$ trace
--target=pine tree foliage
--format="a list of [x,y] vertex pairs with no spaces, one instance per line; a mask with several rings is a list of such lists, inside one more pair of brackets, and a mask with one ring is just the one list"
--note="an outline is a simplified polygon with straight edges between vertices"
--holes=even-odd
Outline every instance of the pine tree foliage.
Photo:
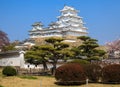
[[35,64],[37,63],[38,64],[42,63],[44,67],[44,69],[47,69],[47,64],[45,63],[50,62],[53,66],[53,70],[57,69],[56,68],[56,64],[57,65],[59,59],[66,60],[71,56],[72,56],[72,54],[69,49],[66,49],[70,46],[68,44],[61,42],[64,40],[61,38],[54,38],[53,37],[45,39],[46,43],[46,44],[38,46],[35,46],[31,48],[32,49],[28,51],[25,55],[26,61],[30,63]]
[[100,44],[98,44],[96,39],[93,39],[87,36],[81,36],[77,38],[81,40],[82,40],[82,46],[81,44],[78,48],[74,49],[76,48],[72,49],[75,50],[76,54],[77,52],[77,55],[86,57],[88,61],[89,60],[99,60],[99,58],[104,56],[105,55],[105,51],[103,50],[95,49],[100,46],[98,45]]

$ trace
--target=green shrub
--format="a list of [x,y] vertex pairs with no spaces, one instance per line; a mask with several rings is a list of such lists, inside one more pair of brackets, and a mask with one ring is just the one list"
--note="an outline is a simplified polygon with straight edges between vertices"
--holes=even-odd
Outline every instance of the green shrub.
[[6,66],[3,70],[2,73],[3,75],[8,76],[13,76],[17,75],[16,69],[14,67],[10,66]]
[[91,63],[87,61],[82,59],[73,59],[75,60],[68,62],[71,63],[77,63],[82,65],[85,64],[89,64]]
[[99,65],[95,64],[89,64],[84,66],[83,65],[85,73],[90,82],[98,82],[101,76],[101,71],[102,69]]
[[82,68],[80,65],[81,64],[69,63],[64,65],[63,65],[57,68],[55,74],[55,76],[56,80],[64,85],[74,85],[83,83],[85,81],[86,77]]
[[98,56],[93,56],[86,59],[86,60],[91,62],[92,60],[97,61],[101,60],[100,59],[100,57]]
[[112,64],[114,65],[109,65],[104,67],[102,70],[102,82],[105,83],[120,83],[120,65],[116,64]]

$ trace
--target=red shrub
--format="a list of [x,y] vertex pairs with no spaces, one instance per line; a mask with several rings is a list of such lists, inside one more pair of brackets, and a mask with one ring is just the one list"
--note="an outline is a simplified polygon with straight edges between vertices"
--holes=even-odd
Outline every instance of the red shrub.
[[101,76],[101,71],[102,69],[99,65],[95,64],[88,64],[83,66],[85,71],[85,73],[90,82],[98,82]]
[[109,65],[104,67],[102,71],[102,81],[105,83],[120,83],[120,65],[116,64],[112,65]]
[[82,68],[80,65],[81,64],[70,63],[68,64],[66,64],[61,66],[56,69],[55,78],[56,78],[58,82],[80,82],[85,81],[86,77]]

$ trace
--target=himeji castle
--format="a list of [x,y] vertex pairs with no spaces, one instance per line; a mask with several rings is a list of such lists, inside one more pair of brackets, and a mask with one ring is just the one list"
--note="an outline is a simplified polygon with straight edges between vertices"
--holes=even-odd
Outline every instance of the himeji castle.
[[72,7],[68,6],[64,6],[64,7],[61,11],[60,9],[61,15],[56,18],[59,19],[55,22],[51,22],[53,23],[49,24],[49,27],[45,28],[44,28],[42,23],[41,22],[37,22],[32,25],[33,29],[32,27],[32,30],[29,31],[30,38],[35,38],[50,37],[60,37],[73,36],[77,37],[78,36],[85,36],[89,33],[87,33],[87,29],[84,25],[84,23],[82,19],[82,17],[78,16],[78,12],[80,12]]

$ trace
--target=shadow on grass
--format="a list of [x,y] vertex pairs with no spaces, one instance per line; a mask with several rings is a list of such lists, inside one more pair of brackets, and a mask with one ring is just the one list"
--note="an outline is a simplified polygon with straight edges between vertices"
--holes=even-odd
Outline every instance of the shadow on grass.
[[[64,82],[55,82],[56,85],[65,86],[74,86],[85,85],[87,83],[85,82],[70,82],[72,81],[68,82],[66,81]],[[92,83],[97,84],[102,84],[111,85],[109,84],[114,85],[120,85],[120,82],[91,82],[93,81],[89,82],[88,84]]]
[[120,85],[120,82],[100,82],[100,84],[109,84],[116,85]]
[[17,76],[23,79],[38,79],[38,78],[34,76],[30,76],[26,75],[27,76]]
[[69,81],[66,81],[62,82],[55,82],[56,85],[67,86],[73,86],[84,85],[86,83],[84,82],[79,82]]

